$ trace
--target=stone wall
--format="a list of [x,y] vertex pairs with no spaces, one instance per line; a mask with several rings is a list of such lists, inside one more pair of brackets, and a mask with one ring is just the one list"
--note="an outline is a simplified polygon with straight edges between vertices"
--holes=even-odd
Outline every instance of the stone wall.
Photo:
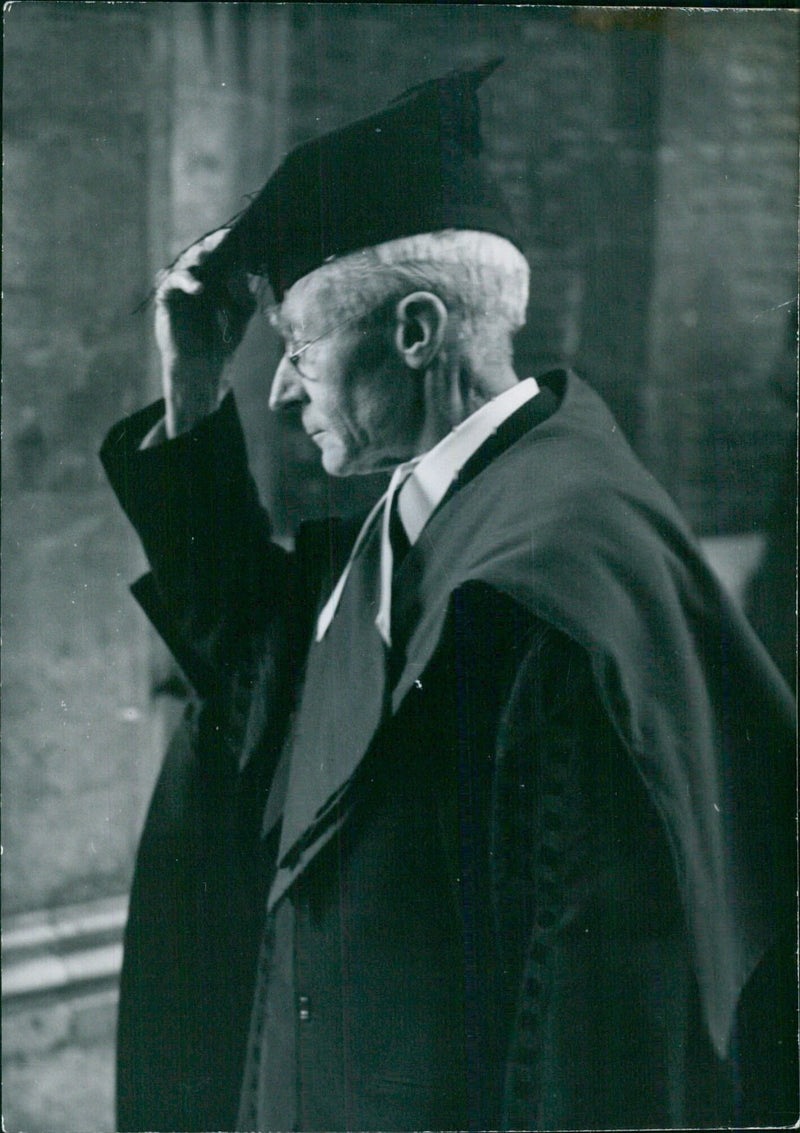
[[131,316],[148,280],[148,162],[147,76],[151,48],[150,29],[133,6],[42,4],[11,5],[4,13],[3,378],[3,658],[3,1114],[3,1128],[33,1130],[112,1129],[114,989],[72,998],[42,956],[41,976],[57,989],[32,1004],[9,1001],[14,979],[5,962],[22,914],[78,902],[90,909],[107,894],[124,893],[130,882],[133,856],[164,740],[164,724],[150,697],[151,637],[126,588],[143,564],[133,536],[104,484],[96,453],[106,428],[147,398],[149,336],[143,319]]
[[751,531],[763,526],[793,439],[796,402],[796,339],[789,333],[791,300],[797,295],[798,12],[741,10],[730,12],[670,13],[665,19],[658,171],[658,212],[650,322],[648,435],[642,439],[645,456],[698,528],[711,533]]
[[96,453],[104,433],[115,419],[142,403],[147,385],[147,328],[131,314],[147,283],[148,177],[146,74],[149,63],[149,31],[133,7],[45,4],[12,6],[5,14],[4,40],[3,609],[3,914],[120,891],[130,882],[132,857],[162,740],[149,709],[147,632],[126,591],[142,564],[133,538],[105,486]]

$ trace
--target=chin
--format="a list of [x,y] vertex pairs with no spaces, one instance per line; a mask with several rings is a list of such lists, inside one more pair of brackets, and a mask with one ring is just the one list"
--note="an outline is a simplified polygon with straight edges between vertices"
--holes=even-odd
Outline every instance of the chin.
[[353,474],[351,463],[341,451],[327,451],[323,450],[321,457],[321,463],[324,470],[329,476],[340,478]]
[[329,457],[323,454],[321,463],[324,470],[329,476],[337,478],[345,478],[353,476],[373,474],[374,469],[367,467],[361,467],[357,461],[352,461],[338,455]]
[[321,445],[321,463],[324,470],[330,477],[343,478],[355,476],[373,475],[394,468],[395,464],[400,462],[400,458],[394,461],[381,460],[374,451],[370,451],[368,447],[348,449],[347,446],[333,443],[333,438],[326,435]]

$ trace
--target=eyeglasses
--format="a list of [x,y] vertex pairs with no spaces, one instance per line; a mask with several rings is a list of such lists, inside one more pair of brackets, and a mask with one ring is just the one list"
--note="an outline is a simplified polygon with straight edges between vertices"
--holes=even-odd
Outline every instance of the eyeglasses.
[[[287,347],[283,355],[288,361],[303,380],[311,381],[316,380],[307,376],[299,367],[298,361],[309,348],[329,336],[342,327],[365,317],[365,311],[352,315],[330,327],[319,335],[292,350]],[[279,308],[274,308],[268,312],[268,319],[276,330],[281,331]]]

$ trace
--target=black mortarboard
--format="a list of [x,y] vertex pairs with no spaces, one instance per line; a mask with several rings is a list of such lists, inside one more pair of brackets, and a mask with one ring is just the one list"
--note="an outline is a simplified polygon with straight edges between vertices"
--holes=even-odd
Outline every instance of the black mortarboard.
[[248,207],[236,218],[228,235],[197,272],[208,286],[222,287],[238,271],[267,276],[278,302],[295,281],[333,257],[406,236],[452,228],[488,231],[519,243],[503,199],[487,170],[481,153],[479,85],[502,62],[499,58],[472,70],[455,72],[409,89],[380,111],[301,145],[289,153]]

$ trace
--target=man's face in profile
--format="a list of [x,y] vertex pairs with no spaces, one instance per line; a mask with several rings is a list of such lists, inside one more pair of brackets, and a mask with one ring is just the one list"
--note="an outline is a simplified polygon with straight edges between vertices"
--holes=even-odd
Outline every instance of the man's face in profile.
[[416,394],[417,384],[394,347],[391,320],[379,322],[369,314],[344,320],[332,319],[316,296],[317,289],[306,281],[304,287],[291,289],[273,320],[284,341],[286,350],[273,378],[269,406],[274,410],[295,406],[299,409],[304,430],[320,449],[323,468],[331,476],[345,476],[385,471],[414,455],[414,422],[418,422],[421,410]]

